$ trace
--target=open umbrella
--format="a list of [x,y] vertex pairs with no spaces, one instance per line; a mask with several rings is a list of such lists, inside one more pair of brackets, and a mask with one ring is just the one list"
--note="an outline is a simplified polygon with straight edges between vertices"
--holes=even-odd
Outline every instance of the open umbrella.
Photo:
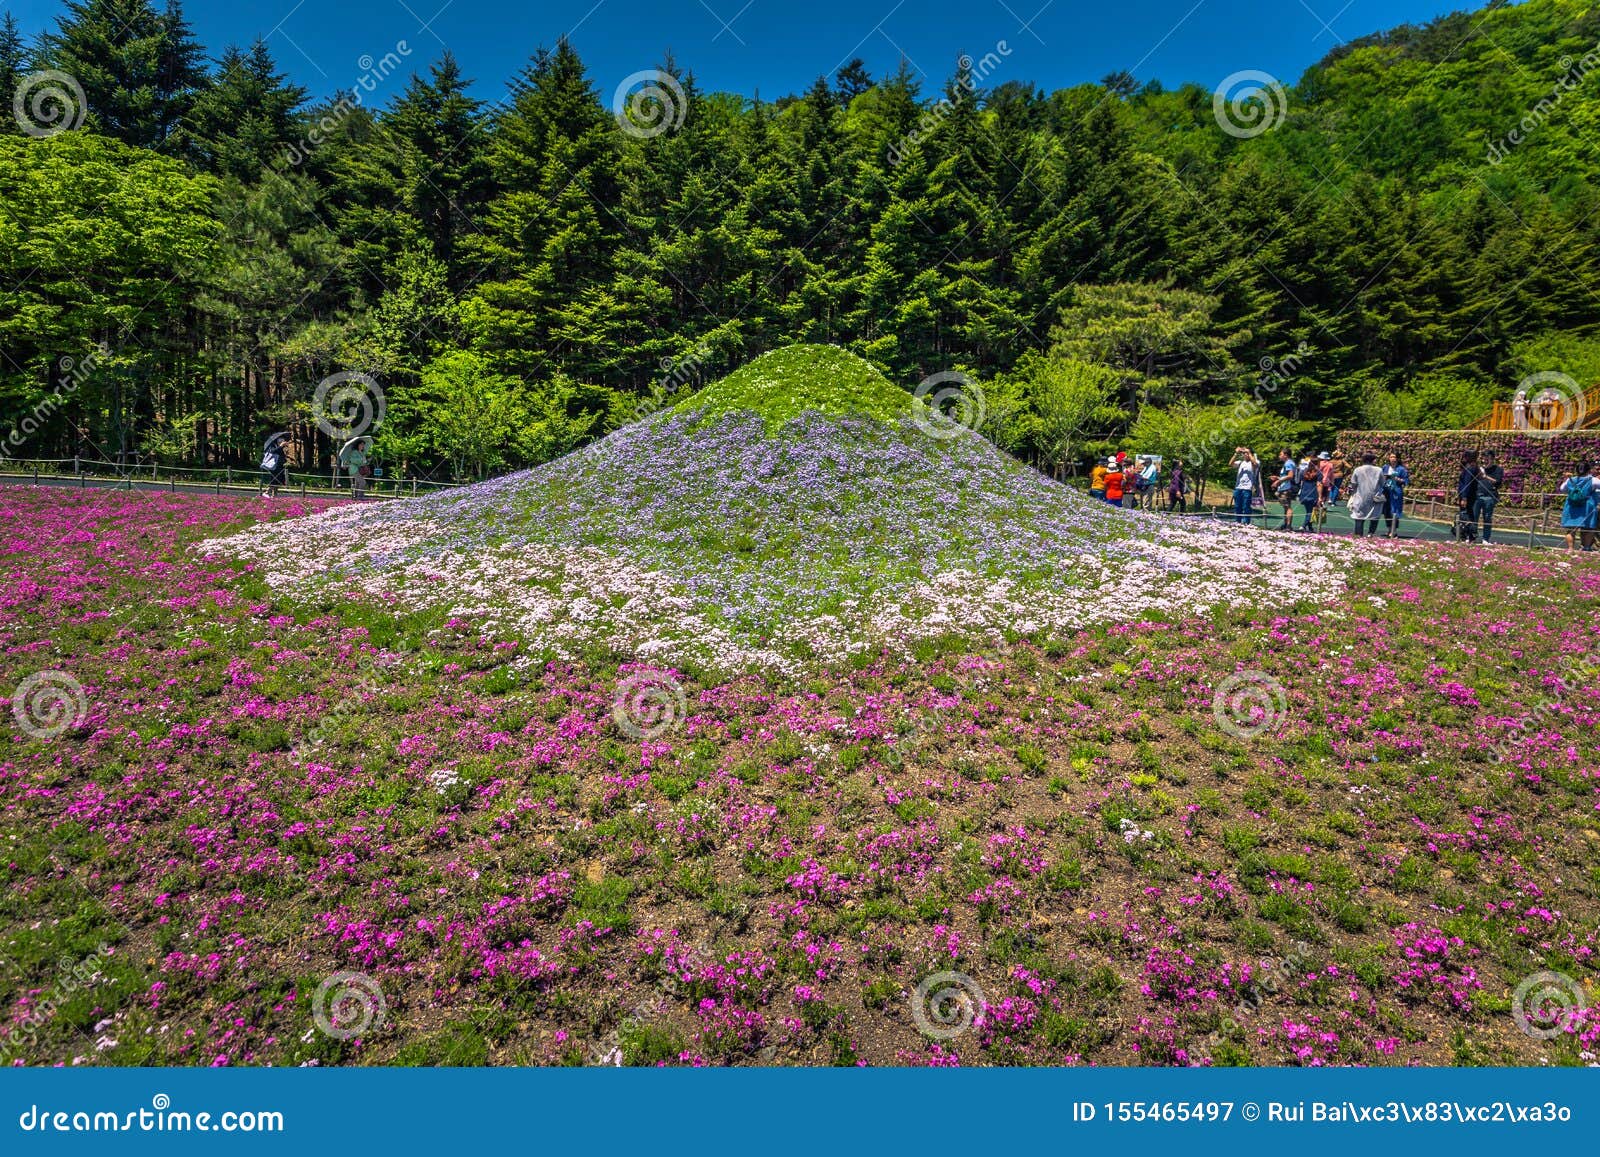
[[263,448],[264,452],[272,448],[275,443],[281,440],[287,440],[289,437],[289,431],[280,431],[275,433],[268,435],[264,443]]

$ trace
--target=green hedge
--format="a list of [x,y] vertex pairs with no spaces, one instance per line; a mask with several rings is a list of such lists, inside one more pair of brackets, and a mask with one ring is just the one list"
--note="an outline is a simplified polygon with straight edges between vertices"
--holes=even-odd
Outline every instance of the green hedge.
[[1600,457],[1600,429],[1541,436],[1512,431],[1453,430],[1449,431],[1415,431],[1342,431],[1336,442],[1352,463],[1359,462],[1362,453],[1372,451],[1382,463],[1390,451],[1398,451],[1413,477],[1409,493],[1415,498],[1425,498],[1430,492],[1444,498],[1452,498],[1464,450],[1495,450],[1507,475],[1501,498],[1504,505],[1534,508],[1557,501],[1552,496],[1581,460]]

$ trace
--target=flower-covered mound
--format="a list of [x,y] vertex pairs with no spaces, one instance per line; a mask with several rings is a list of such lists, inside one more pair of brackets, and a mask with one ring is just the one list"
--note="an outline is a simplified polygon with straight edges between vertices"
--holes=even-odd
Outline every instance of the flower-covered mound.
[[691,662],[723,670],[760,667],[794,670],[812,659],[833,663],[889,643],[908,654],[920,640],[1052,639],[1094,623],[1202,613],[1229,604],[1280,606],[1335,597],[1358,546],[1134,513],[1091,501],[1013,460],[977,435],[918,413],[916,400],[849,354],[828,347],[794,347],[767,355],[670,412],[658,414],[543,467],[454,491],[408,501],[347,508],[211,544],[217,550],[258,563],[274,591],[305,594],[338,582],[474,618],[534,643],[534,654],[565,658],[593,643],[659,662]]

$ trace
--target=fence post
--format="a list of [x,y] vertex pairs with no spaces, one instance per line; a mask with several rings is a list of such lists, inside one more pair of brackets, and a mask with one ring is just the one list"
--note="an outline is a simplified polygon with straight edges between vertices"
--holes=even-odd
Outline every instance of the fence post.
[[1530,518],[1528,537],[1528,549],[1531,550],[1535,547],[1535,520]]
[[232,483],[231,470],[231,466],[226,468],[226,480],[229,485],[233,484]]
[[73,460],[74,468],[74,476],[76,477],[80,475],[80,460],[79,456],[75,455]]
[[306,495],[306,482],[303,477],[300,487],[300,494],[303,499]]

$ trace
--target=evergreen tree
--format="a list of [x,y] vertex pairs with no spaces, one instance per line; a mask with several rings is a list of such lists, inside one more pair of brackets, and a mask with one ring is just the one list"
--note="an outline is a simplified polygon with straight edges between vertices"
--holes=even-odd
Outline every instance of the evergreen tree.
[[458,291],[476,279],[460,254],[462,238],[477,229],[476,222],[490,196],[491,182],[480,102],[467,95],[468,84],[452,54],[447,52],[430,70],[427,80],[414,75],[405,92],[384,119],[401,151],[400,167],[406,208],[416,219],[434,257],[445,265],[451,285]]
[[207,79],[201,66],[201,50],[193,39],[176,0],[161,14],[146,0],[67,0],[67,14],[59,19],[56,31],[45,38],[45,55],[49,66],[71,74],[84,92],[92,122],[99,130],[137,147],[164,149]]
[[302,132],[298,111],[306,99],[305,89],[291,84],[277,69],[267,44],[258,39],[247,53],[230,45],[219,59],[216,81],[199,94],[190,115],[178,130],[175,151],[182,152],[208,171],[244,182],[254,181],[265,170],[291,160]]

